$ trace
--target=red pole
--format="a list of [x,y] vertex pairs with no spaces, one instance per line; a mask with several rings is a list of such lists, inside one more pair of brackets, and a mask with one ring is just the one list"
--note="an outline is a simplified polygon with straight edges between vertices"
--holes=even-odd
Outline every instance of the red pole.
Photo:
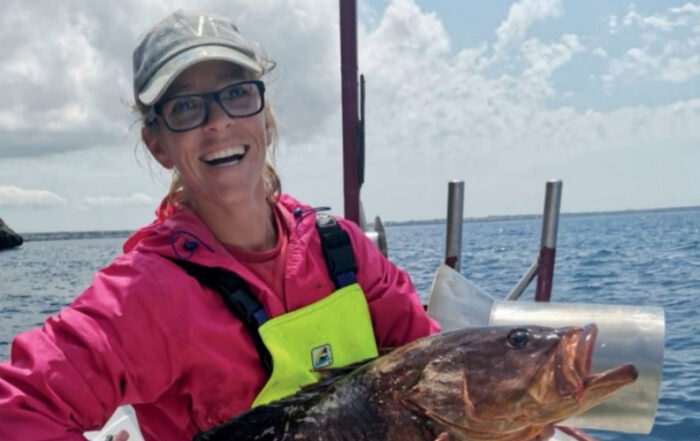
[[359,209],[360,190],[358,174],[358,116],[357,43],[357,25],[356,0],[339,0],[340,6],[341,76],[342,115],[343,133],[343,165],[344,187],[344,217],[359,225],[360,220]]
[[537,281],[535,295],[535,301],[543,301],[548,302],[551,298],[552,285],[555,259],[556,249],[543,246],[540,250],[538,265]]
[[542,228],[542,233],[541,246],[538,263],[538,276],[535,295],[535,301],[549,301],[551,297],[556,248],[556,244],[560,206],[562,186],[562,180],[547,181],[544,212]]

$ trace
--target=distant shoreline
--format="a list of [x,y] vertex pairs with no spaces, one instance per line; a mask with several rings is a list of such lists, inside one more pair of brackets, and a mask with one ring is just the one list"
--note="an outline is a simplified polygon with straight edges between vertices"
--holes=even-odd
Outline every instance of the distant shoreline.
[[[26,233],[20,233],[26,242],[35,241],[58,240],[71,240],[105,238],[125,238],[133,232],[132,230],[97,230],[95,231],[76,231],[54,232]],[[687,207],[674,207],[647,209],[633,209],[612,211],[561,213],[561,217],[584,217],[626,214],[671,212],[700,210],[700,206],[691,206]],[[464,222],[482,222],[503,221],[537,219],[541,218],[542,214],[526,214],[524,215],[504,215],[480,217],[474,217],[464,218]],[[436,219],[400,221],[385,221],[384,225],[388,227],[395,226],[430,225],[438,225],[446,223],[446,218],[434,218]]]
[[[586,217],[627,214],[654,213],[688,211],[695,211],[700,210],[700,206],[689,206],[687,207],[674,207],[643,209],[633,209],[610,211],[584,212],[561,213],[559,217]],[[524,214],[520,215],[499,215],[480,217],[470,217],[464,218],[464,222],[480,222],[503,221],[517,220],[538,219],[542,217],[542,214]],[[384,226],[400,226],[421,225],[446,224],[446,217],[426,220],[394,221],[385,221]]]

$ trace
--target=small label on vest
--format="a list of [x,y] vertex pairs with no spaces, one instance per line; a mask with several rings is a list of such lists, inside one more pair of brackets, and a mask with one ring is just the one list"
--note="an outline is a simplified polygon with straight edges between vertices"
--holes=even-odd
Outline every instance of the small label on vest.
[[331,348],[330,344],[326,344],[315,348],[311,351],[312,366],[314,370],[316,370],[330,366],[333,362],[333,357]]

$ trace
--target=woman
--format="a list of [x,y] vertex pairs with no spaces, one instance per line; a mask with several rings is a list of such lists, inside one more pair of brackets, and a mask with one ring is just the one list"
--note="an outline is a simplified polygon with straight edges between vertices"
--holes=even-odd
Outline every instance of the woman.
[[381,348],[397,346],[438,331],[438,325],[425,315],[408,275],[387,261],[355,225],[344,220],[318,216],[314,209],[281,192],[279,179],[268,158],[277,138],[275,119],[265,102],[262,76],[272,68],[255,43],[243,38],[228,19],[212,15],[179,11],[155,26],[140,42],[134,53],[134,90],[137,107],[143,119],[142,140],[158,163],[174,172],[173,186],[158,210],[157,219],[128,238],[123,252],[111,265],[97,273],[91,286],[57,316],[49,318],[42,327],[16,336],[10,362],[0,365],[0,440],[80,440],[83,432],[101,427],[118,405],[133,404],[146,440],[184,440],[254,406],[288,395],[316,378],[312,369],[347,364],[376,355]]

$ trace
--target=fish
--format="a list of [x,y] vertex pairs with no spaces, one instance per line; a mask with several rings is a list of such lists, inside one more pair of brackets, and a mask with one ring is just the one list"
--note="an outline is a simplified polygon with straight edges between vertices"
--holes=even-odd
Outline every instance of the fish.
[[625,364],[594,375],[591,370],[597,327],[592,324],[584,327],[549,328],[537,326],[494,326],[456,330],[423,338],[359,365],[325,370],[325,379],[287,398],[254,408],[195,436],[194,441],[459,441],[523,441],[531,439],[546,427],[583,412],[600,403],[624,386],[635,381],[639,373],[632,364]]

